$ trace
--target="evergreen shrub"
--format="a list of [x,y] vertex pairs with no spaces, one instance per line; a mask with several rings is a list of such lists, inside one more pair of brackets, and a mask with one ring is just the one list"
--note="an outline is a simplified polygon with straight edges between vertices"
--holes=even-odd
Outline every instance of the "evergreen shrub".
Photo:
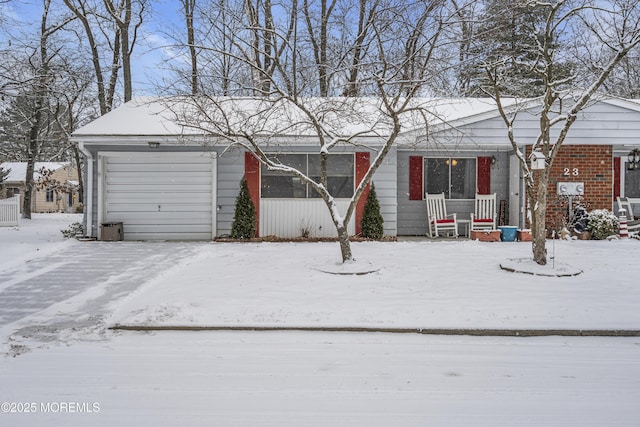
[[375,185],[372,183],[366,202],[362,219],[360,224],[361,228],[361,235],[366,238],[377,239],[382,239],[384,232],[383,225],[384,221],[380,211],[380,207],[375,189]]
[[237,239],[245,239],[254,238],[256,231],[256,213],[255,206],[250,196],[246,178],[243,177],[240,184],[240,191],[236,199],[235,205],[234,218],[231,230],[231,237]]

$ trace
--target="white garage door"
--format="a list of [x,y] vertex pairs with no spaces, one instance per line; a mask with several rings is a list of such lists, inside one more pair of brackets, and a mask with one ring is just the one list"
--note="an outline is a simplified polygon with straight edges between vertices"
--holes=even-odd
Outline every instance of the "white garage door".
[[103,171],[104,183],[102,200],[104,200],[102,222],[123,222],[124,240],[210,240],[214,235],[214,219],[215,159],[208,154],[162,153],[151,155],[141,155],[137,153],[129,155],[117,153],[103,157]]

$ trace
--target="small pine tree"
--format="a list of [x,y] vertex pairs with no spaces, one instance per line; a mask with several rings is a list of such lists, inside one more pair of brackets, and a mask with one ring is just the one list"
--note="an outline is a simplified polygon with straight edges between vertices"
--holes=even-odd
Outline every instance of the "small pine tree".
[[383,226],[384,221],[380,212],[380,208],[375,189],[375,185],[372,183],[366,202],[362,219],[360,224],[361,226],[361,235],[367,238],[378,239],[382,238],[384,233]]
[[250,196],[246,179],[243,177],[240,184],[240,191],[236,199],[235,205],[234,218],[231,230],[231,237],[238,239],[245,239],[254,237],[256,230],[256,213],[255,206]]

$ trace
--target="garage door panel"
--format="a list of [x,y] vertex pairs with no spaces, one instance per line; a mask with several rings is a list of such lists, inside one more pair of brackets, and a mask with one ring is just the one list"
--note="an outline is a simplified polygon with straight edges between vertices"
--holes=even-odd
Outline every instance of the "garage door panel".
[[[168,224],[177,223],[178,220],[184,220],[181,222],[188,223],[209,224],[211,216],[211,212],[194,212],[187,215],[180,212],[134,212],[136,213],[127,212],[126,220],[128,224],[153,224],[155,225],[167,223]],[[119,213],[113,212],[114,217]]]
[[[158,212],[157,204],[141,204],[119,203],[111,203],[106,209],[110,214],[129,213],[133,215],[137,213],[142,213],[147,214],[151,212]],[[188,207],[188,212],[201,212],[210,214],[211,216],[212,210],[211,204],[196,204],[190,203]],[[185,215],[185,207],[181,205],[165,204],[161,206],[161,212],[174,212]]]
[[182,186],[186,185],[193,186],[211,186],[211,177],[209,171],[209,176],[195,175],[189,176],[185,174],[182,174],[178,176],[170,176],[166,175],[160,176],[154,176],[151,174],[145,174],[127,177],[119,174],[117,177],[110,177],[108,180],[109,185],[117,186],[115,185],[128,186],[133,184],[137,186],[152,186],[165,185],[169,186],[176,185]]
[[150,198],[155,197],[180,197],[184,194],[200,194],[204,197],[211,193],[211,185],[200,185],[190,186],[187,190],[185,186],[175,185],[166,185],[162,184],[158,185],[136,185],[135,187],[124,185],[109,185],[107,191],[108,194],[114,197],[125,195],[128,197],[146,197]]
[[[163,233],[210,233],[210,227],[200,224],[190,225],[163,224]],[[157,233],[157,228],[162,224],[145,224],[141,225],[139,224],[137,225],[129,225],[127,226],[129,230],[133,229],[138,233],[144,233],[148,234]],[[126,232],[126,227],[124,231]]]
[[215,188],[214,161],[211,157],[203,156],[182,155],[178,153],[167,153],[167,155],[106,157],[104,163],[104,222],[123,222],[125,240],[210,240],[214,235],[213,219],[215,212],[213,208],[213,188]]
[[[126,157],[128,156],[118,157],[110,156],[107,168],[120,168],[123,170],[144,170],[145,168],[149,170],[155,170],[163,172],[180,169],[182,165],[188,164],[193,165],[197,168],[203,165],[211,164],[212,158],[208,156],[188,156],[181,153],[166,154],[168,155],[150,156],[136,156]],[[175,159],[179,159],[178,163]]]
[[196,204],[205,204],[210,205],[210,198],[202,197],[203,195],[199,194],[197,198],[184,193],[166,194],[154,194],[156,195],[146,194],[147,195],[132,193],[125,194],[117,194],[110,196],[110,204],[116,203],[134,205],[142,204],[151,205],[164,205],[170,205],[183,206],[186,211],[189,205]]
[[192,232],[186,232],[172,233],[164,232],[161,234],[156,233],[158,232],[143,233],[133,230],[125,228],[123,232],[127,241],[133,241],[165,240],[170,241],[196,241],[211,240],[211,233],[209,232],[196,233]]

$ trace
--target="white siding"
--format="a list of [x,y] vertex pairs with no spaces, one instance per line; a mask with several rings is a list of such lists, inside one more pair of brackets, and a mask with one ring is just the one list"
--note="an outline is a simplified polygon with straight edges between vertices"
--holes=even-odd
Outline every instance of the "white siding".
[[[320,199],[261,199],[260,206],[260,236],[268,236],[272,235],[280,237],[291,238],[300,237],[304,228],[308,229],[311,237],[337,237],[337,233],[325,203]],[[344,215],[349,201],[342,201],[338,200],[337,203],[340,214]],[[355,214],[347,227],[350,235],[355,234]]]
[[215,231],[213,226],[215,215],[214,203],[215,175],[215,159],[206,154],[162,153],[142,156],[135,153],[113,153],[104,157],[102,175],[104,179],[103,195],[100,199],[104,201],[101,222],[123,222],[124,240],[211,240]]

